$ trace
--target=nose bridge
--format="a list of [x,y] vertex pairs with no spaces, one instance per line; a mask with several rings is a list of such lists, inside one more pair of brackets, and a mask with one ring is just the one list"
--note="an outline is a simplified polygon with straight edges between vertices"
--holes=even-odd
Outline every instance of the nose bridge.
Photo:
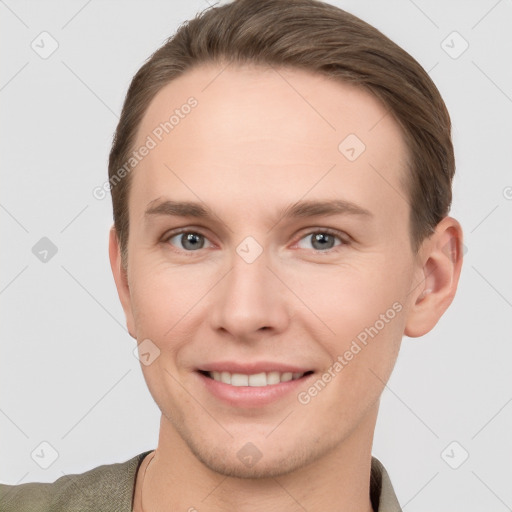
[[222,328],[237,337],[243,338],[255,333],[263,327],[279,330],[285,327],[287,317],[285,299],[285,295],[278,289],[279,283],[274,274],[267,266],[271,266],[270,253],[266,250],[252,237],[247,237],[236,248],[231,259],[231,269],[224,279],[215,300],[213,319],[215,328]]

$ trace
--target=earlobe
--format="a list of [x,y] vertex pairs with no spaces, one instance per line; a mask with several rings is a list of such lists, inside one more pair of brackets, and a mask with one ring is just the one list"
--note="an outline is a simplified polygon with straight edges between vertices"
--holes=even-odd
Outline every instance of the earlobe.
[[127,270],[123,268],[120,247],[116,231],[114,226],[112,226],[109,235],[109,255],[110,263],[113,275],[119,298],[125,314],[128,332],[136,340],[131,302],[131,298],[128,280]]
[[420,277],[419,282],[415,284],[411,292],[412,297],[404,334],[410,337],[418,337],[427,333],[435,326],[454,298],[459,280],[462,264],[462,229],[458,221],[450,217],[445,217],[437,226],[434,234],[426,240],[420,251],[423,263],[419,273]]

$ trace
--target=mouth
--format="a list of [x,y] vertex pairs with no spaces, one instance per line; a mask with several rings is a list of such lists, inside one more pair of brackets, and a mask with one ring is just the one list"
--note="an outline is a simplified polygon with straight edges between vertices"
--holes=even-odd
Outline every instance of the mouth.
[[277,385],[286,382],[295,381],[313,373],[313,371],[299,372],[283,372],[277,371],[263,372],[251,374],[233,373],[226,371],[208,371],[200,370],[199,373],[212,380],[236,387],[265,387]]
[[272,364],[263,364],[242,366],[234,364],[217,364],[213,367],[199,369],[195,372],[204,388],[210,397],[236,409],[252,409],[262,407],[274,403],[280,403],[284,400],[293,400],[295,395],[299,392],[301,387],[305,387],[315,372],[311,370],[283,365],[278,369]]

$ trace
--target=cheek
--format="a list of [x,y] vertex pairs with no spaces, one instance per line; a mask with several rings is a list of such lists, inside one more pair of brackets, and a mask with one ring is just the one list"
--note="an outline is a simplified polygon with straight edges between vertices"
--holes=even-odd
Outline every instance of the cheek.
[[332,311],[330,325],[336,333],[322,341],[323,348],[330,358],[328,364],[319,375],[319,379],[329,381],[324,394],[322,384],[313,384],[314,389],[303,390],[309,396],[318,396],[317,409],[324,412],[329,421],[350,425],[354,422],[354,418],[360,418],[375,404],[391,374],[397,358],[401,342],[404,323],[404,309],[399,301],[391,302],[375,295],[368,295],[364,301],[355,298]]
[[405,301],[407,286],[407,275],[398,268],[394,268],[383,261],[372,266],[345,268],[341,267],[327,278],[304,282],[304,294],[307,287],[311,290],[308,294],[308,305],[330,330],[325,330],[320,342],[331,364],[339,363],[336,368],[328,367],[337,376],[335,388],[343,387],[343,395],[349,400],[369,396],[376,396],[389,376],[395,363],[402,338],[405,324]]
[[[349,340],[365,329],[373,325],[384,315],[394,320],[397,309],[403,309],[406,286],[406,278],[398,273],[377,263],[371,265],[352,267],[341,266],[333,270],[321,272],[311,272],[308,277],[301,277],[300,296],[305,298],[305,302],[321,321],[328,327],[333,338]],[[392,308],[395,303],[399,303],[401,307]]]
[[193,340],[195,329],[193,324],[197,305],[204,293],[210,288],[204,278],[200,279],[198,272],[192,272],[190,268],[185,272],[183,268],[172,268],[168,265],[137,262],[138,266],[133,276],[133,283],[131,287],[132,307],[139,343],[149,339],[157,356],[149,365],[142,365],[143,374],[153,399],[167,416],[176,415],[180,409],[176,404],[187,404],[189,398],[175,382],[182,380],[181,369],[178,363],[180,350]]
[[186,267],[170,266],[168,262],[154,262],[143,264],[139,261],[133,276],[133,283],[131,287],[132,307],[138,340],[150,339],[159,349],[163,357],[159,359],[159,366],[164,365],[175,373],[179,353],[182,348],[192,342],[207,314],[203,309],[209,291],[213,289],[219,275],[200,265],[190,265]]
[[140,326],[151,327],[151,332],[156,332],[160,337],[177,322],[184,317],[189,309],[200,299],[204,281],[199,275],[199,266],[197,271],[170,266],[162,263],[151,264],[142,262],[134,262],[133,283],[130,287],[132,300]]

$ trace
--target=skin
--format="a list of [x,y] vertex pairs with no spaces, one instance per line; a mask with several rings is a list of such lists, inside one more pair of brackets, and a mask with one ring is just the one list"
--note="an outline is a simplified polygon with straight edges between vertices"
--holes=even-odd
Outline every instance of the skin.
[[[431,331],[454,297],[461,269],[462,230],[456,219],[445,217],[415,255],[409,240],[409,207],[401,178],[407,171],[407,150],[399,126],[374,97],[364,90],[303,71],[241,66],[202,65],[165,86],[152,101],[140,126],[136,146],[191,95],[199,104],[135,167],[129,201],[128,269],[123,269],[115,229],[110,232],[110,262],[130,334],[140,342],[149,338],[161,354],[142,370],[152,396],[162,412],[158,446],[141,485],[148,458],[143,463],[136,482],[134,510],[158,511],[162,510],[253,511],[339,510],[372,511],[368,495],[372,443],[380,396],[394,366],[403,336],[417,337]],[[272,404],[256,408],[233,407],[209,393],[196,372],[203,364],[215,361],[277,361],[309,368],[316,374],[298,389],[305,392],[350,346],[354,338],[398,302],[402,309],[308,404],[300,404],[294,391]],[[371,216],[347,214],[284,219],[283,209],[299,200],[326,200],[342,198],[370,211]],[[151,201],[165,199],[203,202],[215,213],[212,219],[143,214]],[[365,144],[366,150],[352,163],[337,148],[347,134],[356,134]],[[248,235],[256,239],[263,252],[253,263],[247,263],[235,250]],[[193,250],[171,232],[181,227],[204,236],[204,247]],[[258,448],[262,458],[251,468],[243,464],[236,453],[249,442]],[[330,245],[316,245],[310,236],[328,227],[337,232]]]

